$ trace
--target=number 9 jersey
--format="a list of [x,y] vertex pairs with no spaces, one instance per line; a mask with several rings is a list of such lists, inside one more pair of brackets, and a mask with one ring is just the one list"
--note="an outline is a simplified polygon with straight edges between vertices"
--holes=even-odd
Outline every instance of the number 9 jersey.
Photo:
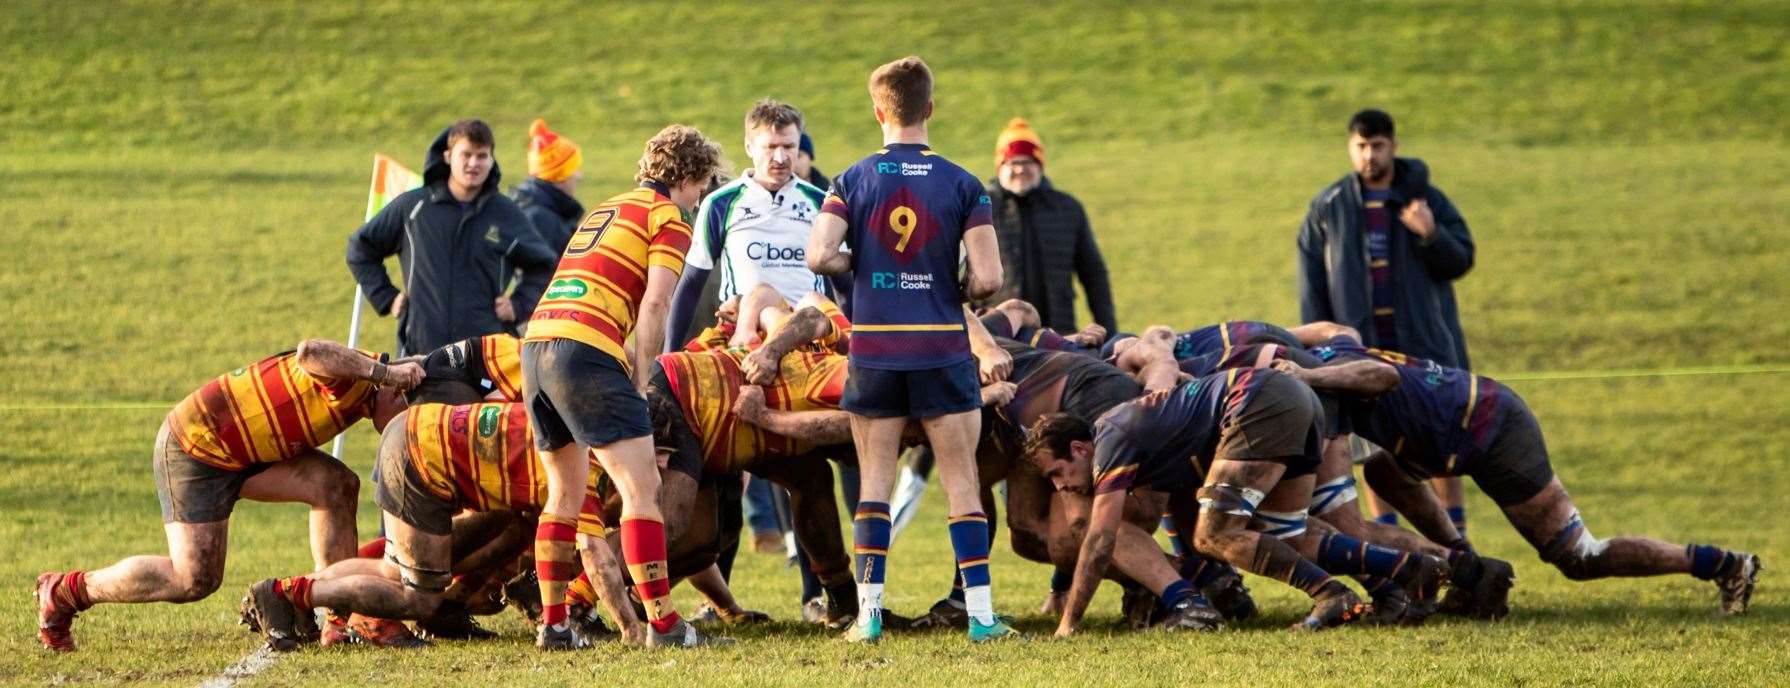
[[921,144],[890,144],[838,175],[820,211],[846,219],[854,274],[851,308],[855,331],[849,355],[854,365],[874,369],[907,371],[942,368],[972,359],[962,309],[963,297],[958,275],[961,239],[967,230],[992,223],[991,203],[979,179]]
[[650,267],[663,267],[680,274],[691,239],[691,230],[664,186],[650,181],[642,186],[604,201],[586,217],[571,238],[559,264],[528,325],[525,341],[543,341],[561,338],[575,340],[609,353],[627,369],[628,361],[623,344],[635,326]]

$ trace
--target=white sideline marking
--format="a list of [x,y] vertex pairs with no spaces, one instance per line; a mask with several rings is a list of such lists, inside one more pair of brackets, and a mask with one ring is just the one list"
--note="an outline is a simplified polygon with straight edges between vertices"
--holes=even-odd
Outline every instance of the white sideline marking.
[[232,688],[239,680],[251,678],[273,665],[278,657],[272,650],[264,646],[243,657],[217,675],[199,684],[199,688]]

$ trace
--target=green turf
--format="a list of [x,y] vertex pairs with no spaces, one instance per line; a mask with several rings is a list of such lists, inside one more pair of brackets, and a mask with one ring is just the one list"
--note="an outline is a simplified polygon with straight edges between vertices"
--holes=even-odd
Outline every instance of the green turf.
[[[147,456],[163,408],[209,377],[311,336],[343,337],[351,294],[341,250],[362,212],[370,154],[381,150],[413,166],[440,126],[463,114],[492,120],[511,184],[522,178],[525,124],[539,114],[585,147],[585,202],[626,188],[641,141],[668,121],[690,122],[721,139],[739,163],[739,117],[754,97],[777,95],[805,110],[826,171],[836,172],[879,143],[862,88],[870,67],[915,51],[938,72],[936,148],[987,176],[993,137],[1010,115],[1028,116],[1047,141],[1052,181],[1086,203],[1113,271],[1122,325],[1194,325],[1226,317],[1295,319],[1291,239],[1310,196],[1346,170],[1340,127],[1353,108],[1380,104],[1399,116],[1404,153],[1425,158],[1475,230],[1479,262],[1458,288],[1476,366],[1487,373],[1790,363],[1790,248],[1789,8],[1781,3],[1154,3],[1037,7],[1030,3],[551,5],[488,3],[445,9],[386,3],[25,3],[0,6],[0,154],[8,232],[0,272],[0,541],[13,545],[1,564],[0,683],[197,684],[256,645],[234,622],[234,603],[247,582],[307,565],[302,508],[251,504],[239,510],[225,591],[198,605],[100,608],[79,620],[80,654],[53,658],[37,651],[25,588],[40,569],[95,566],[162,547]],[[900,637],[877,649],[852,648],[793,625],[744,632],[735,648],[674,654],[621,649],[543,658],[524,646],[527,629],[509,617],[494,621],[505,641],[401,655],[360,650],[309,652],[283,659],[255,685],[840,683],[1161,684],[1208,680],[1231,684],[1775,684],[1790,670],[1790,616],[1775,573],[1790,557],[1790,539],[1772,527],[1790,452],[1785,374],[1515,383],[1546,427],[1556,466],[1599,535],[1636,532],[1754,549],[1771,568],[1747,618],[1715,619],[1713,588],[1685,578],[1571,584],[1536,559],[1478,495],[1472,503],[1473,535],[1483,549],[1518,563],[1514,619],[1495,626],[1447,622],[1416,630],[1354,629],[1312,637],[1276,631],[1303,610],[1297,596],[1255,580],[1267,619],[1217,636],[1115,635],[974,650],[956,636]],[[939,592],[950,553],[932,505],[893,551],[892,605],[917,612]],[[1051,621],[1031,614],[1049,574],[998,546],[993,564],[1000,606],[1041,635]],[[792,618],[796,580],[774,556],[742,555],[738,591],[747,604]],[[365,470],[372,434],[359,429],[345,459]],[[378,320],[363,343],[387,345],[392,325]],[[1112,620],[1114,598],[1102,596],[1092,626]],[[146,404],[147,408],[67,409],[62,405]]]

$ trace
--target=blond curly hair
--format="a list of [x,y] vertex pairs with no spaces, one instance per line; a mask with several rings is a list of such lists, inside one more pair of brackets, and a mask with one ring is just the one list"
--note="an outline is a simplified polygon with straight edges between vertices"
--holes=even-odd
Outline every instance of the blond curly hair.
[[694,127],[674,124],[664,128],[647,142],[635,176],[637,182],[655,181],[673,187],[690,182],[708,183],[716,174],[725,170],[721,146],[706,137]]

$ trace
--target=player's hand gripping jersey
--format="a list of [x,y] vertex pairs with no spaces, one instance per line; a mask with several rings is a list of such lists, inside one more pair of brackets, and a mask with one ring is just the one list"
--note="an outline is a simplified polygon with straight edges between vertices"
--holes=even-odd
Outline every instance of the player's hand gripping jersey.
[[1402,380],[1397,388],[1370,400],[1350,400],[1346,405],[1353,431],[1392,453],[1401,464],[1427,475],[1459,475],[1473,471],[1473,461],[1491,445],[1497,427],[1498,411],[1502,407],[1503,387],[1493,380],[1466,371],[1398,353],[1363,347],[1345,339],[1336,339],[1310,351],[1322,361],[1378,360],[1395,366]]
[[820,211],[846,219],[854,273],[852,315],[856,327],[850,355],[855,365],[881,370],[919,370],[943,368],[972,359],[961,305],[963,298],[958,276],[961,241],[966,230],[992,223],[991,203],[979,179],[920,144],[891,144],[840,174]]
[[[218,377],[184,398],[169,415],[170,427],[182,450],[200,461],[223,470],[242,470],[256,463],[268,463],[292,458],[324,444],[371,413],[377,385],[362,379],[333,380],[312,375],[297,363],[296,351],[280,353]],[[360,352],[372,359],[375,354]]]
[[449,382],[468,386],[483,395],[495,392],[505,401],[520,402],[522,393],[521,357],[521,341],[513,336],[501,333],[470,338],[441,348],[427,355],[422,363],[426,373],[425,384]]
[[[734,472],[742,464],[765,456],[795,456],[814,448],[740,420],[731,410],[745,381],[739,366],[747,353],[719,346],[660,355],[657,359],[665,374],[667,383],[692,432],[697,435],[703,456],[703,473],[719,475]],[[777,378],[764,388],[767,408],[792,412],[839,409],[848,376],[848,358],[829,348],[852,335],[853,324],[829,302],[819,307],[834,322],[829,334],[781,358]]]
[[623,344],[633,329],[646,286],[649,267],[663,267],[680,274],[691,239],[691,231],[663,185],[651,183],[604,201],[586,217],[571,238],[554,275],[530,321],[526,341],[570,339],[595,347],[621,361],[625,370],[629,365]]

